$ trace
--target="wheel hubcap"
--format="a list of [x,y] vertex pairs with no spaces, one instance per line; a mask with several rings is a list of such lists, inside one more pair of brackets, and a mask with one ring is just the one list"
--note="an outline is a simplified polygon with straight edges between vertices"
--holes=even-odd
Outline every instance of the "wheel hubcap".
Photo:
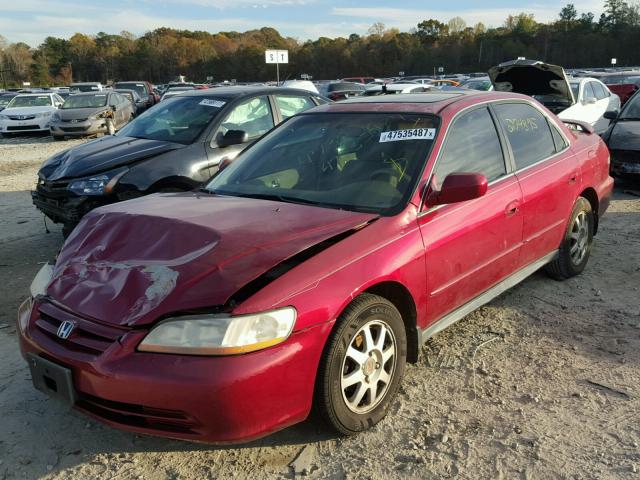
[[588,248],[588,220],[586,212],[580,212],[574,221],[570,236],[570,255],[574,265],[579,265],[583,260],[586,255]]
[[394,371],[397,351],[396,340],[390,327],[384,322],[380,320],[373,320],[364,325],[351,340],[342,364],[341,387],[343,399],[350,410],[360,414],[373,410],[382,400],[388,391]]

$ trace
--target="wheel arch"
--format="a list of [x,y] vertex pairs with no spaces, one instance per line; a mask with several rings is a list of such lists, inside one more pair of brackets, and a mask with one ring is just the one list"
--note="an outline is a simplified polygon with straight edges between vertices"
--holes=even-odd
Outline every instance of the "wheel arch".
[[156,193],[164,189],[169,188],[174,188],[182,190],[187,191],[193,190],[199,184],[186,177],[173,176],[171,177],[165,177],[160,179],[154,183],[148,188],[146,193]]
[[594,236],[597,232],[599,223],[599,214],[598,216],[599,208],[599,200],[596,192],[593,188],[589,187],[580,193],[580,197],[585,198],[590,204],[593,212],[594,220]]
[[384,281],[370,286],[362,293],[369,293],[377,295],[391,302],[399,311],[404,322],[407,335],[407,361],[411,363],[417,363],[420,349],[417,325],[417,309],[413,298],[410,292],[405,286],[398,282],[392,281]]

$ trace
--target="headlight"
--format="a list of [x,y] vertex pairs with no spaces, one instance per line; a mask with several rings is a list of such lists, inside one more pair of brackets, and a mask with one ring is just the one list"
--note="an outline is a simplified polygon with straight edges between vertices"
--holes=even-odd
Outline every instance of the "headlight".
[[83,179],[74,181],[69,184],[68,190],[75,194],[80,196],[87,195],[102,195],[112,193],[113,189],[119,180],[128,170],[125,169]]
[[60,115],[58,113],[54,113],[51,117],[51,121],[55,122],[59,122],[61,119]]
[[1,115],[0,113],[0,120],[6,120],[10,117],[7,115]]
[[30,286],[31,297],[34,298],[39,295],[44,295],[53,275],[53,266],[47,263],[40,269],[34,278]]
[[153,328],[138,346],[138,350],[148,352],[171,353],[191,355],[230,355],[250,352],[266,348],[282,342],[288,338],[293,328],[296,318],[296,310],[290,306],[277,310],[241,316],[211,315],[188,316],[166,320]]
[[38,118],[42,118],[46,117],[51,116],[53,112],[49,111],[45,112],[35,114],[35,117]]

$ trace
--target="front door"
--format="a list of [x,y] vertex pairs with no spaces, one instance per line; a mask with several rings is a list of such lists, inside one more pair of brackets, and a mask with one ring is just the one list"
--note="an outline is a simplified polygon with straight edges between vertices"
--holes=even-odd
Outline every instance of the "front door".
[[427,318],[430,324],[484,292],[516,270],[522,239],[523,216],[520,207],[522,196],[517,179],[510,173],[493,118],[487,107],[483,106],[464,114],[454,121],[448,132],[443,146],[435,165],[433,182],[438,189],[447,175],[454,172],[482,173],[490,183],[487,193],[482,197],[465,202],[435,207],[421,213],[419,223],[425,247],[428,297]]
[[[274,117],[268,96],[262,96],[249,99],[238,104],[229,111],[207,144],[207,152],[210,174],[214,175],[221,161],[225,159],[233,160],[237,155],[249,145],[274,127]],[[220,147],[217,142],[228,130],[242,130],[248,134],[248,142],[243,144]]]

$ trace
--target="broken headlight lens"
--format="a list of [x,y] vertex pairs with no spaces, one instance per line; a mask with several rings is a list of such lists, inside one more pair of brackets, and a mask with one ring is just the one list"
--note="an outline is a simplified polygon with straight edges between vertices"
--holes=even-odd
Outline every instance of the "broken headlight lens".
[[30,286],[30,291],[31,297],[35,298],[39,295],[43,295],[46,293],[46,289],[51,281],[53,277],[53,266],[47,263],[43,265],[34,278]]
[[245,353],[263,349],[280,343],[288,338],[293,328],[296,318],[296,310],[290,306],[277,310],[241,316],[211,315],[188,316],[166,320],[153,328],[138,346],[139,351],[193,355],[229,355]]
[[111,193],[117,182],[127,171],[127,169],[123,170],[119,170],[88,178],[72,181],[68,186],[68,190],[75,194],[80,196],[89,195],[102,195]]

